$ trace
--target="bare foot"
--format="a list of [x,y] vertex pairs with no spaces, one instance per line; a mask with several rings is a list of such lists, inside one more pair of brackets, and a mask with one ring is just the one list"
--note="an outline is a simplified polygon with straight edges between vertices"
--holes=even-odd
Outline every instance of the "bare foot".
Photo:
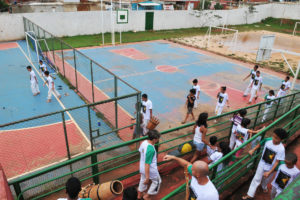
[[41,93],[39,92],[36,94],[39,95]]
[[58,98],[61,99],[61,95],[59,95]]
[[50,103],[51,101],[51,99],[49,99],[48,98],[47,103]]
[[251,104],[251,102],[246,103],[249,104]]
[[247,195],[246,195],[241,198],[244,200],[249,200],[253,199],[253,198]]
[[37,96],[37,93],[36,93],[34,94],[33,95],[33,96]]

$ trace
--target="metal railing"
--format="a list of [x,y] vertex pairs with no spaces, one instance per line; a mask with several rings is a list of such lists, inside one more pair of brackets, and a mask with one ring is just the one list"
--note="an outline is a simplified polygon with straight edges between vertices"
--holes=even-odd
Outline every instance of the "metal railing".
[[[215,163],[209,166],[210,172],[210,177],[213,183],[214,183],[220,194],[228,189],[233,191],[233,190],[238,188],[240,184],[237,184],[237,182],[241,183],[246,180],[242,180],[240,179],[246,176],[250,177],[251,175],[250,171],[255,170],[262,152],[263,148],[261,148],[254,153],[256,154],[250,156],[247,151],[254,147],[260,140],[264,139],[268,131],[268,136],[272,135],[271,129],[280,127],[283,128],[288,132],[288,136],[285,142],[292,136],[300,129],[300,117],[299,113],[300,109],[300,104],[299,104],[289,111],[284,114],[261,131],[250,139],[245,142],[240,146],[232,151],[222,158]],[[176,199],[176,195],[180,195],[185,192],[186,184],[184,184],[174,190],[164,197],[163,200],[172,199]],[[237,159],[236,160],[237,152],[243,150],[246,152],[242,156]],[[218,168],[221,164],[223,169]]]
[[[147,138],[143,137],[119,144],[107,147],[82,155],[76,157],[31,174],[9,181],[10,186],[15,193],[18,199],[37,199],[45,197],[64,189],[64,182],[71,176],[78,176],[83,182],[92,181],[96,183],[103,182],[113,179],[122,180],[139,175],[138,169],[139,153],[136,148],[142,140]],[[192,133],[191,128],[195,122],[161,132],[162,135],[159,144],[157,144],[158,152],[158,166],[168,164],[162,160],[162,156],[166,154],[177,150],[179,146],[187,142],[192,141]],[[217,136],[219,141],[226,140],[230,137],[232,123],[230,119],[234,113],[239,112],[236,110],[231,112],[225,113],[219,116],[210,117],[208,121],[208,136],[214,135]],[[300,91],[286,96],[271,100],[277,102],[269,112],[267,117],[267,121],[271,121],[284,114],[280,119],[285,119],[287,115],[286,111],[293,109],[299,109],[300,95]],[[251,127],[255,128],[262,123],[261,120],[264,113],[263,105],[271,101],[269,101],[246,107],[248,112],[247,117],[252,119]],[[215,169],[227,157],[216,163],[212,169]],[[216,172],[212,172],[216,178],[218,178]],[[218,120],[218,123],[214,123],[214,120]],[[234,154],[234,150],[229,156]],[[242,158],[239,162],[244,162]]]

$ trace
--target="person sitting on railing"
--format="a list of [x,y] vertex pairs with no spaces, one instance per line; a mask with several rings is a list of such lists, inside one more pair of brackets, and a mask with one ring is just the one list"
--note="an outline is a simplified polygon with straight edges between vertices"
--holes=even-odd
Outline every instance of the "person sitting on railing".
[[274,179],[271,184],[272,186],[271,194],[271,198],[272,200],[276,198],[294,179],[300,175],[300,170],[296,167],[297,159],[298,161],[297,155],[293,153],[290,153],[285,156],[285,161],[280,163],[280,165],[278,169]]
[[205,113],[201,113],[198,118],[194,127],[194,134],[193,143],[196,148],[196,149],[193,156],[191,160],[191,163],[195,162],[203,153],[205,148],[205,145],[209,145],[205,138],[207,131],[207,125],[208,113],[204,112]]
[[232,129],[230,139],[229,147],[232,149],[234,148],[236,142],[236,138],[235,133],[237,126],[240,125],[243,119],[246,115],[247,114],[247,110],[246,109],[242,109],[237,112],[239,113],[235,113],[232,118],[231,120],[233,124],[232,125]]
[[260,142],[257,146],[249,151],[249,154],[252,156],[255,152],[257,150],[263,145],[264,145],[263,153],[257,168],[254,178],[253,178],[248,191],[247,195],[243,196],[242,199],[246,200],[250,200],[254,198],[257,187],[261,184],[264,192],[268,192],[267,185],[273,176],[272,175],[274,171],[279,163],[281,161],[285,160],[285,148],[282,142],[287,136],[287,132],[283,129],[281,128],[277,128],[276,130],[275,128],[272,138],[266,138]]
[[[60,198],[57,200],[80,200],[80,198],[78,198],[78,195],[81,190],[81,183],[79,179],[75,177],[72,177],[68,179],[66,183],[66,190],[67,198]],[[86,198],[88,199],[84,199],[87,200],[91,198]]]
[[188,173],[192,176],[192,178],[189,187],[189,200],[195,199],[196,200],[206,199],[209,200],[219,200],[219,195],[217,190],[214,185],[210,180],[208,176],[209,174],[209,168],[207,163],[203,161],[197,161],[193,164],[181,158],[176,157],[171,155],[167,155],[162,159],[165,161],[169,161],[174,160],[178,162],[181,167],[187,168]]
[[[230,153],[231,149],[229,147],[227,142],[220,142],[219,145],[218,151],[214,152],[209,158],[209,166],[213,165],[215,163],[220,159],[229,153]],[[228,164],[228,162],[226,163],[222,163],[218,165],[217,172],[221,171],[223,169],[224,165]]]

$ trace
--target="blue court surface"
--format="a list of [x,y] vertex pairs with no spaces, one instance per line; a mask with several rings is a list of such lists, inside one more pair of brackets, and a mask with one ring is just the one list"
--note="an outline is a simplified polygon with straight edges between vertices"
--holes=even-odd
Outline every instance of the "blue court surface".
[[[26,57],[27,51],[26,41],[17,41],[14,48],[0,49],[0,58],[1,62],[0,71],[0,79],[3,84],[0,85],[0,91],[1,95],[0,102],[0,124],[4,124],[53,112],[59,111],[68,108],[84,105],[86,103],[58,77],[54,74],[56,78],[54,81],[56,89],[63,97],[58,101],[53,95],[51,104],[46,102],[48,91],[48,86],[43,87],[44,81],[38,71],[38,63],[30,63],[28,57]],[[41,126],[61,122],[61,113],[13,125],[0,128],[2,130],[20,129]],[[82,109],[73,110],[64,116],[66,120],[70,120],[70,115],[85,134],[89,139],[88,114],[87,108],[80,108]],[[30,85],[29,73],[25,67],[29,65],[34,66],[33,68],[36,74],[39,83],[40,95],[33,96]],[[96,116],[95,112],[91,109],[91,118],[94,123],[92,125],[92,129],[100,129],[100,132],[107,132],[111,130],[111,128]],[[121,142],[121,141],[115,133],[113,133],[102,137],[101,146],[109,146]],[[101,121],[101,126],[100,128],[96,122]],[[30,49],[32,55],[36,55]]]
[[[242,92],[247,87],[249,80],[243,82],[242,79],[249,74],[251,69],[247,67],[203,54],[191,49],[179,45],[164,41],[149,42],[132,44],[110,47],[100,47],[82,48],[80,51],[111,71],[144,93],[148,94],[150,99],[153,103],[153,108],[154,114],[163,118],[172,118],[171,121],[175,122],[182,119],[183,115],[179,111],[184,105],[189,89],[192,87],[192,80],[197,77],[200,82],[200,88],[206,88],[202,90],[200,97],[201,104],[215,106],[215,96],[210,95],[209,89],[210,85],[217,84],[216,94],[220,85],[225,85],[241,93],[241,101],[246,107],[247,100],[242,98]],[[264,69],[260,69],[262,73],[263,81],[263,89],[260,95],[262,97],[266,94],[269,89],[278,90],[281,84],[282,79],[272,74],[265,73]],[[112,81],[109,79],[105,80],[97,78],[97,76],[93,78],[95,84],[101,84],[105,87],[105,81]],[[78,69],[85,77],[90,77],[88,68],[80,68]],[[65,57],[70,64],[73,65],[73,60],[70,52],[65,52]],[[114,97],[112,92],[106,92],[110,97]],[[300,88],[298,83],[295,88]]]

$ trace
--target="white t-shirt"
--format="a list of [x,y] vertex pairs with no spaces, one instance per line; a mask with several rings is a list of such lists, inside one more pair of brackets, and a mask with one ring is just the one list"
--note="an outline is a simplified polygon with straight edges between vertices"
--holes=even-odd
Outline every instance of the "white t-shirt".
[[255,79],[256,75],[256,71],[255,71],[252,69],[250,73],[250,82],[251,84],[254,79]]
[[281,89],[284,89],[292,87],[291,86],[291,85],[290,81],[282,81],[282,85],[284,85],[284,88]]
[[[210,180],[204,185],[200,185],[197,180],[193,175],[191,180],[190,187],[190,195],[189,199],[204,200],[219,200],[219,195],[217,190],[214,185]],[[192,166],[191,164],[188,168],[189,173],[192,175]],[[210,178],[208,177],[207,177],[208,179]]]
[[229,98],[228,99],[228,94],[226,93],[221,93],[221,91],[218,95],[218,103],[217,101],[218,106],[224,106]]
[[244,128],[240,125],[238,125],[236,129],[235,135],[236,137],[236,144],[235,148],[236,148],[240,146],[245,142],[248,140],[249,135],[248,131],[249,129]]
[[150,165],[150,169],[149,178],[152,179],[156,179],[159,175],[158,169],[157,166],[157,153],[153,145],[152,145],[146,140],[144,141],[143,141],[139,148],[140,156],[140,173],[145,175],[145,164],[149,164]]
[[48,70],[47,69],[47,68],[45,64],[43,63],[44,64],[40,65],[40,68],[43,72]]
[[286,91],[285,91],[281,89],[279,89],[279,90],[276,97],[281,97],[286,95]]
[[279,193],[283,191],[300,173],[299,169],[295,166],[293,168],[289,169],[286,165],[287,164],[283,164],[279,167],[274,180],[272,182],[272,186],[276,188],[277,189],[277,193]]
[[35,72],[32,70],[31,69],[30,75],[30,79],[31,83],[32,83],[36,82],[35,78],[36,78]]
[[48,83],[49,89],[53,88],[52,87],[53,80],[50,75],[46,78]]
[[235,132],[238,125],[240,125],[243,119],[244,118],[239,115],[235,115],[231,120],[233,123],[232,129],[232,133],[234,133]]
[[201,133],[200,128],[201,127],[197,126],[196,125],[195,132],[193,140],[198,143],[203,143],[202,138],[202,131]]
[[262,83],[262,77],[260,76],[258,77],[256,76],[253,81],[253,83],[252,88],[256,90],[259,89],[259,88]]
[[275,145],[273,143],[272,138],[267,138],[262,141],[263,142],[265,142],[265,144],[261,159],[259,163],[260,167],[264,167],[262,168],[266,171],[269,171],[273,166],[277,159],[278,160],[283,161],[285,158],[285,149],[282,143]]
[[[273,96],[267,95],[265,97],[266,102],[267,101],[272,100],[276,98],[273,94]],[[266,103],[265,106],[267,108],[273,107],[272,106],[274,102],[274,101],[268,103]]]
[[141,110],[142,108],[142,112],[144,119],[145,120],[150,120],[150,109],[152,109],[152,103],[149,99],[145,102],[146,101],[142,101],[142,106]]
[[[212,162],[209,164],[209,167],[215,163],[220,159],[223,157],[223,153],[218,151],[216,151],[209,157]],[[223,163],[222,163],[218,165],[217,172],[221,171],[223,168]]]
[[216,147],[212,148],[209,146],[207,146],[207,153],[209,157],[215,152],[219,149]]
[[200,92],[200,85],[196,85],[196,87],[194,84],[192,88],[196,90],[196,94],[195,95],[198,100],[198,95]]

